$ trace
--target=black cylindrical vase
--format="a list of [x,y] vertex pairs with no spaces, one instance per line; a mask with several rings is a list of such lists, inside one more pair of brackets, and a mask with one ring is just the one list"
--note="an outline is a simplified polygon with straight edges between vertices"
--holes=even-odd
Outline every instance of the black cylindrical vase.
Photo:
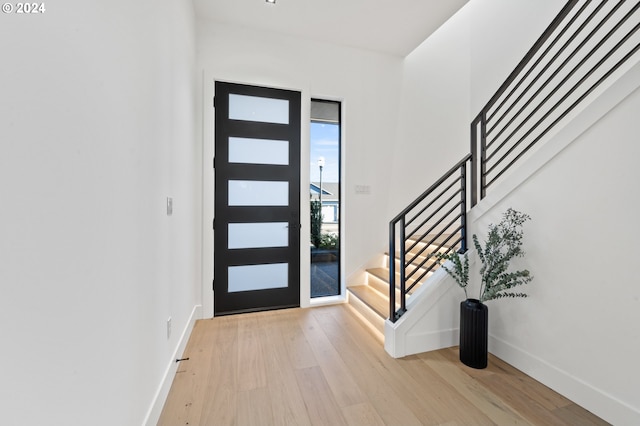
[[467,366],[478,369],[482,369],[487,367],[488,342],[488,311],[487,306],[475,299],[468,299],[460,303],[460,344],[459,349],[460,361]]

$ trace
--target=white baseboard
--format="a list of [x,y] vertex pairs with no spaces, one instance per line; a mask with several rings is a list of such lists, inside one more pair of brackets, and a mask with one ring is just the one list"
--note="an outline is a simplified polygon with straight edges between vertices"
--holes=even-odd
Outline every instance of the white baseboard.
[[489,335],[489,352],[533,378],[554,390],[572,401],[612,424],[623,426],[640,425],[640,411],[609,394],[556,367],[541,359],[494,336]]
[[144,420],[143,425],[148,426],[153,426],[157,425],[159,419],[166,399],[170,390],[178,365],[176,361],[184,352],[187,343],[197,319],[201,318],[202,312],[202,305],[196,305],[193,309],[188,322],[182,333],[178,344],[172,356],[166,369],[159,387],[155,394],[151,405]]

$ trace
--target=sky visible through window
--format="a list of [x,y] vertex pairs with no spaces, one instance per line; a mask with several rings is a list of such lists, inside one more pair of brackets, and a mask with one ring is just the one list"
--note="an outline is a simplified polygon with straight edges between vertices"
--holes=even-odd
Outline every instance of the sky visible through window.
[[320,177],[319,175],[318,158],[324,157],[325,163],[323,169],[322,178],[323,182],[339,182],[339,132],[340,126],[337,124],[312,122],[310,134],[310,178],[311,182],[318,182]]

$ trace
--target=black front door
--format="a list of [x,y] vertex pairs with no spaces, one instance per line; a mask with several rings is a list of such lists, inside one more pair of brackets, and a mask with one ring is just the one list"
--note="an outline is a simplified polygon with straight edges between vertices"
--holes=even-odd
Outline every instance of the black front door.
[[219,315],[299,306],[300,292],[299,278],[300,260],[300,92],[216,82],[215,87],[215,136],[214,279],[214,315]]

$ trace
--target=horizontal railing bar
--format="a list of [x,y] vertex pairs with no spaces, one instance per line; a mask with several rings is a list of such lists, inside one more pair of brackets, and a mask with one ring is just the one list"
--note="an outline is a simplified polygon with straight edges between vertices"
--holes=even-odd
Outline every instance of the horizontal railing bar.
[[[456,178],[443,190],[431,201],[415,215],[410,219],[411,220],[406,221],[405,227],[407,227],[418,217],[427,209],[432,206],[432,205],[458,182],[457,178]],[[419,230],[420,227],[415,228]],[[446,178],[445,181],[446,183]]]
[[[535,123],[533,127],[526,132],[497,162],[486,171],[487,175],[494,169],[527,137],[547,118],[570,96],[603,64],[640,28],[640,23],[638,23],[602,58],[550,109]],[[563,79],[560,85],[564,84],[573,74],[576,69],[586,62],[590,57],[606,40],[603,40],[594,47],[587,57],[583,59],[569,75]],[[607,34],[607,38],[625,22],[623,20]],[[640,6],[639,2],[625,18],[625,21]],[[542,103],[526,118],[530,118],[532,114],[538,111]],[[550,96],[547,96],[543,101],[543,103],[547,101]]]
[[[520,79],[514,87],[498,106],[495,108],[493,113],[488,115],[486,120],[488,124],[495,115],[504,105],[526,79],[547,55],[555,45],[581,15],[591,2],[593,0],[588,0],[573,16],[563,28],[555,37],[549,45],[536,61]],[[598,11],[603,7],[605,3],[601,3],[582,24],[570,37],[554,56],[549,60],[543,68],[526,88],[521,93],[506,111],[501,116],[492,127],[487,129],[487,137],[494,130],[513,108],[545,72],[551,65],[564,51],[575,38],[593,18]],[[499,138],[499,134],[494,138]]]
[[[560,101],[553,106],[536,124],[495,163],[492,167],[487,170],[487,174],[501,162],[507,156],[545,119],[592,74],[636,32],[638,28],[639,23],[617,43],[612,50],[607,53],[595,66],[590,69],[588,73],[584,76],[562,97]],[[620,22],[585,56],[555,88],[552,92],[548,94],[540,104],[524,119],[522,123],[492,154],[487,157],[487,162],[505,145],[509,138],[515,134],[531,117],[537,113],[540,109],[575,73],[613,34],[640,5],[640,2],[634,8],[625,18],[625,20]]]
[[[457,215],[434,237],[428,243],[409,260],[404,262],[401,266],[405,268],[414,262],[429,246],[433,245],[436,240],[458,220],[462,216]],[[450,211],[441,218],[439,223],[450,216],[447,216],[453,211]],[[423,240],[425,240],[426,234],[423,236]],[[432,226],[432,230],[434,229]]]
[[[627,15],[624,21],[620,22],[586,55],[538,105],[522,122],[516,129],[512,131],[506,139],[485,159],[488,161],[502,149],[505,145],[542,106],[576,73],[582,66],[615,32],[626,20],[631,15]],[[624,1],[622,0],[607,15],[587,36],[565,60],[561,64],[543,84],[518,111],[508,123],[510,125],[530,104],[574,57],[596,33],[614,14]],[[509,126],[507,125],[502,129],[497,137]]]
[[471,154],[468,154],[448,171],[439,179],[425,191],[407,207],[390,222],[396,223],[405,215],[412,210],[432,192],[444,181],[459,169],[462,164],[463,164],[471,158]]
[[[422,256],[426,249],[426,247],[425,247],[412,258],[409,262],[405,262],[404,267],[407,268],[413,264],[416,260],[417,259]],[[430,257],[428,256],[432,253],[428,253],[427,255],[424,255],[424,257]],[[450,225],[448,226],[450,226],[454,223],[450,223]],[[455,218],[458,219],[460,218]]]
[[484,187],[489,187],[494,182],[513,164],[518,160],[559,122],[600,85],[604,81],[639,50],[640,50],[640,43],[639,43],[620,60],[604,75],[596,82],[568,108],[564,112],[562,115],[557,118],[538,136],[523,150],[499,173],[489,181],[487,183]]
[[[463,189],[459,189],[450,196],[447,200],[442,203],[439,208],[426,218],[408,235],[406,235],[406,239],[408,240],[420,230],[426,224],[445,206],[454,199],[458,197],[461,193]],[[417,241],[407,250],[411,250],[419,241]],[[457,181],[453,183],[459,183],[459,179],[455,179]]]
[[[461,216],[458,216],[452,221],[438,234],[431,239],[427,244],[429,246],[434,244],[437,240],[437,239],[441,237],[444,232],[448,230],[451,225],[455,222],[455,219],[457,219]],[[455,235],[456,232],[460,231],[461,227],[457,228],[451,232],[451,235]]]
[[[460,203],[457,203],[434,224],[428,231],[424,234],[413,244],[406,250],[408,254],[418,243],[423,243],[427,236],[441,223],[448,218],[450,214],[460,207]],[[430,242],[423,248],[414,255],[410,260],[405,263],[405,267],[412,262],[420,255],[430,246],[432,242]],[[452,221],[454,222],[461,217],[459,215]],[[443,229],[447,229],[452,224],[450,224]],[[443,231],[439,234],[441,235]]]
[[578,2],[578,0],[570,0],[563,8],[560,12],[537,40],[532,47],[509,75],[506,80],[488,102],[483,111],[488,111],[506,90],[524,68],[531,59],[546,41],[553,32],[559,25]]
[[425,255],[425,260],[423,261],[418,265],[408,265],[410,266],[414,266],[414,268],[409,273],[407,270],[407,278],[408,280],[417,272],[424,266],[424,264],[431,260],[435,258],[433,251],[426,256]]
[[[420,276],[415,279],[413,284],[407,289],[408,292],[412,290],[415,285],[416,285],[423,280],[422,279],[438,265],[437,263],[433,264],[424,271]],[[461,242],[461,239],[459,239],[453,243],[452,245],[454,248],[457,244]],[[447,250],[447,253],[451,252],[451,250]],[[452,236],[454,235],[456,234],[452,234]]]
[[[455,235],[460,231],[462,227],[458,227],[453,233],[442,242],[438,246],[434,251],[427,256],[424,261],[423,261],[407,275],[407,279],[410,279],[416,272],[420,270],[425,263],[429,260],[435,258],[434,254],[439,252],[440,249]],[[429,271],[433,269],[434,265],[430,266],[426,272],[414,281],[421,281],[424,276]],[[461,238],[454,244],[454,245],[460,242]],[[406,266],[411,266],[410,264]]]
[[[447,243],[448,243],[451,238],[463,228],[460,225],[457,229],[442,242],[438,246],[435,250],[425,256],[423,261],[418,264],[410,263],[404,267],[408,269],[411,265],[415,268],[407,275],[407,279],[410,279],[419,269],[423,267],[425,263],[434,258],[434,254],[440,251],[441,248]],[[461,242],[461,238],[459,238],[457,242]]]
[[[506,125],[494,136],[493,141],[487,143],[487,148],[491,147],[496,140],[504,133],[515,120],[537,96],[564,67],[582,48],[605,23],[620,6],[620,2],[614,10],[610,11],[609,15],[602,20],[573,51],[563,62],[541,86],[518,111]],[[561,55],[577,36],[591,21],[602,8],[605,3],[601,3],[587,18],[571,37],[566,41],[559,51],[555,54],[531,83],[527,86],[516,100],[512,103],[508,109],[492,127],[487,130],[487,136],[491,133],[523,97],[556,60]],[[496,149],[499,150],[505,143]],[[507,140],[514,134],[512,133]]]

